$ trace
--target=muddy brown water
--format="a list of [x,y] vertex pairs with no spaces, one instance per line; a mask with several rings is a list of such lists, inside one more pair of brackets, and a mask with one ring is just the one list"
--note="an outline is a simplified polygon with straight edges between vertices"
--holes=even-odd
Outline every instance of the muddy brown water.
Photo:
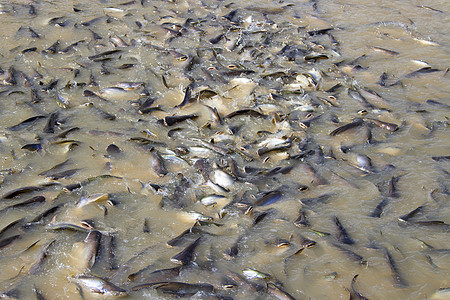
[[[156,285],[136,291],[131,288],[149,282],[207,283],[215,287],[213,292],[200,292],[191,297],[199,299],[277,299],[268,287],[278,286],[281,299],[343,299],[361,296],[371,299],[437,299],[436,290],[449,287],[450,253],[449,165],[450,55],[450,6],[448,1],[255,1],[248,3],[217,1],[17,1],[0,3],[1,34],[0,139],[0,229],[0,289],[3,298],[32,299],[39,293],[46,299],[93,299],[114,297],[93,292],[76,278],[96,275],[126,290],[128,299],[169,299],[175,297]],[[196,240],[201,237],[189,263],[176,275],[156,277],[150,272],[179,266],[170,259]],[[103,235],[99,243],[84,242],[89,230],[54,229],[57,224],[83,225],[83,219]],[[169,247],[166,243],[196,223],[196,212],[212,218],[198,224],[179,246]],[[10,198],[7,193],[23,187],[40,187],[39,191],[29,191]],[[101,193],[105,194],[101,200],[79,205],[80,198]],[[358,127],[330,136],[333,130],[356,120]],[[221,195],[215,206],[205,206],[200,200],[209,195]],[[37,196],[44,196],[46,201],[18,207],[10,207]],[[165,116],[196,116],[170,126]],[[248,268],[265,273],[268,278],[247,278]],[[117,89],[120,82],[139,83],[134,90]],[[336,216],[350,237],[346,239],[335,224]],[[398,219],[420,206],[418,213],[402,222]],[[32,225],[34,218],[54,207],[59,207]],[[198,165],[203,161],[211,167],[202,173]],[[302,209],[308,222],[296,222]],[[119,154],[107,149],[112,143],[121,149]],[[315,245],[306,248],[303,238],[315,241]],[[224,117],[241,109],[252,109],[237,115]],[[20,123],[34,116],[42,116],[28,123]],[[154,167],[161,160],[166,171]],[[264,148],[281,147],[265,154]],[[65,161],[62,167],[42,173]],[[212,109],[224,120],[216,121]],[[149,266],[139,276],[130,275]],[[186,152],[174,151],[183,146]],[[181,288],[171,291],[180,295]]]

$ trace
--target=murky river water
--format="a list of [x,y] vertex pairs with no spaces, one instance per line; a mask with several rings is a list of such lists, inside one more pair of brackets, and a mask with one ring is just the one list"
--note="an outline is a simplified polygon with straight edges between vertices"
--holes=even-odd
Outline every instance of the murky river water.
[[247,3],[220,1],[5,1],[1,2],[0,171],[0,290],[3,299],[94,299],[121,296],[129,299],[187,297],[206,299],[449,299],[450,275],[449,135],[447,126],[450,110],[450,4],[445,0],[431,1],[254,1]]

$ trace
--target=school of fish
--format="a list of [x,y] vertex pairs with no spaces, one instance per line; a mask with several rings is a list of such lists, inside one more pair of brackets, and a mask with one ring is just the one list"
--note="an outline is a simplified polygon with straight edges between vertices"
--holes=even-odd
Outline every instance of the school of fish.
[[[341,299],[450,299],[448,235],[450,231],[448,126],[450,107],[448,91],[438,91],[417,101],[408,100],[425,82],[449,84],[450,46],[422,36],[413,18],[368,23],[361,27],[376,32],[381,43],[361,46],[363,53],[351,52],[342,37],[345,32],[357,29],[327,20],[326,7],[334,1],[259,1],[252,3],[167,0],[69,2],[32,0],[0,3],[0,17],[16,30],[3,32],[5,44],[0,47],[0,217],[0,299],[93,299],[119,297],[126,299]],[[413,43],[447,53],[443,64],[432,64],[417,58],[408,70],[379,69],[404,56],[400,43]],[[448,19],[450,8],[415,4],[414,9]]]

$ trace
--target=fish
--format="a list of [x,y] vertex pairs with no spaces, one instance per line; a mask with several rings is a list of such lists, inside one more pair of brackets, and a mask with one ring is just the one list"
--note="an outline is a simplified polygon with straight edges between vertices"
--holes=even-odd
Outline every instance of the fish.
[[350,288],[350,299],[353,300],[368,300],[368,298],[359,293],[355,288],[355,286],[356,280],[359,275],[360,274],[356,274],[352,279],[351,285]]
[[388,249],[385,248],[385,257],[387,261],[391,271],[393,277],[394,283],[395,286],[401,288],[405,288],[409,285],[401,275],[395,262],[390,253]]
[[283,194],[281,191],[277,190],[273,191],[272,191],[265,193],[265,195],[259,198],[254,204],[254,206],[263,206],[272,204],[278,201],[282,198]]
[[337,216],[334,216],[334,222],[338,231],[337,236],[338,241],[345,244],[351,245],[355,244],[354,240],[351,238]]
[[0,210],[0,213],[2,213],[8,210],[18,208],[24,207],[28,207],[35,204],[45,202],[46,200],[47,199],[43,196],[35,196],[27,200],[5,207],[4,208]]
[[99,294],[106,296],[124,296],[128,294],[126,290],[117,286],[106,280],[100,277],[92,275],[81,275],[73,278],[72,280],[79,283],[83,287],[87,289],[90,293]]
[[173,262],[178,264],[185,265],[189,264],[192,260],[194,252],[200,241],[201,237],[198,237],[194,242],[190,244],[183,250],[174,256],[170,259]]
[[197,118],[199,116],[196,114],[190,114],[188,115],[183,115],[171,116],[167,116],[160,120],[160,122],[164,124],[166,126],[173,126],[173,125],[186,120],[193,119]]
[[267,290],[269,294],[280,300],[295,300],[295,298],[291,295],[274,284],[270,282],[268,283],[267,284]]
[[182,270],[183,266],[179,266],[171,268],[165,269],[160,269],[153,271],[147,275],[142,275],[152,267],[153,269],[153,265],[150,265],[136,272],[129,275],[128,279],[132,281],[136,281],[137,277],[143,277],[146,281],[153,282],[160,282],[166,280],[170,280],[178,276]]
[[439,289],[432,294],[430,298],[432,300],[444,300],[449,299],[450,295],[450,287],[446,287],[448,288],[443,288]]
[[168,174],[168,172],[165,167],[164,164],[164,160],[156,149],[152,148],[149,153],[150,153],[150,163],[157,176],[162,177]]
[[51,113],[46,124],[43,130],[44,133],[54,133],[55,127],[57,123],[59,115],[59,111],[58,111]]
[[383,200],[378,204],[374,210],[369,216],[372,217],[379,218],[381,215],[385,206],[388,205],[389,201],[388,198],[383,198]]
[[97,193],[95,194],[88,195],[82,196],[80,197],[76,204],[77,207],[82,207],[90,203],[100,201],[104,201],[109,199],[109,194],[107,193]]
[[132,287],[132,291],[136,291],[147,288],[153,288],[160,292],[173,295],[180,298],[185,297],[191,297],[200,292],[203,293],[209,293],[214,291],[214,286],[210,284],[204,283],[200,283],[194,284],[179,282],[169,282],[154,282],[140,285]]
[[23,194],[26,194],[31,193],[37,191],[41,191],[45,188],[44,187],[36,186],[26,186],[8,192],[3,195],[2,198],[3,199],[12,199],[17,197]]
[[354,261],[359,263],[362,265],[367,265],[367,261],[360,255],[356,253],[337,243],[331,242],[330,244],[337,248],[349,258]]
[[407,221],[423,211],[425,207],[426,206],[422,205],[418,207],[406,214],[398,217],[398,221],[401,222],[407,222]]
[[323,194],[319,196],[312,198],[305,198],[299,199],[299,202],[303,205],[307,206],[318,203],[325,203],[327,202],[329,198],[330,198],[335,194],[328,193],[330,194]]
[[41,120],[47,117],[43,115],[38,115],[29,118],[21,122],[16,125],[9,127],[8,129],[12,131],[18,131],[28,127],[32,126],[40,120]]
[[246,116],[259,117],[264,118],[267,116],[255,110],[251,109],[242,109],[240,110],[234,111],[223,117],[223,119],[229,119],[238,116],[242,116],[242,115]]
[[174,107],[175,108],[179,108],[184,106],[188,104],[191,98],[191,88],[192,87],[188,86],[186,88],[184,97],[182,102]]
[[102,236],[102,235],[99,231],[95,230],[91,230],[88,234],[83,242],[85,246],[83,255],[82,260],[84,260],[83,265],[89,269],[93,267],[96,261],[97,256],[100,248],[100,243]]
[[399,55],[400,53],[395,51],[379,47],[373,46],[368,47],[372,50],[388,55],[393,56]]
[[37,274],[40,270],[45,262],[45,260],[47,257],[48,253],[50,249],[56,241],[57,240],[53,240],[43,247],[39,254],[38,258],[34,264],[32,264],[28,271],[29,274]]
[[391,132],[394,132],[398,130],[399,126],[395,124],[385,122],[374,119],[368,118],[364,118],[364,122],[365,121],[368,123],[373,124],[380,128],[387,130]]
[[347,131],[348,130],[359,127],[364,124],[364,120],[362,119],[357,119],[349,123],[339,127],[332,131],[329,135],[334,136],[335,136]]

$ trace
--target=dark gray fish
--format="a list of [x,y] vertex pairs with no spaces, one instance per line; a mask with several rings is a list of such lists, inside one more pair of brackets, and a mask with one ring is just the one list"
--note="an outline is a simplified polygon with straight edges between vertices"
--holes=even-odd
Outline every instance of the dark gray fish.
[[65,138],[68,134],[78,130],[80,130],[80,128],[78,127],[72,127],[74,128],[70,128],[64,131],[56,136],[58,138]]
[[386,81],[388,78],[388,74],[384,72],[383,72],[381,76],[380,74],[380,78],[377,82],[377,84],[383,87],[386,87],[387,86]]
[[261,117],[264,118],[267,116],[255,110],[251,109],[242,109],[233,112],[223,117],[225,119],[227,119],[237,116],[245,115],[243,116]]
[[50,169],[42,172],[37,175],[42,176],[46,176],[54,172],[56,172],[63,168],[64,167],[72,161],[69,159],[68,159],[63,162],[56,165]]
[[81,232],[85,233],[88,232],[88,234],[91,230],[85,227],[80,226],[70,223],[48,223],[50,224],[46,225],[46,228],[56,231],[68,231]]
[[339,83],[326,90],[325,92],[328,93],[333,93],[338,91],[343,88],[343,85]]
[[281,191],[277,190],[273,191],[272,191],[265,193],[265,195],[259,198],[254,204],[254,206],[263,206],[272,204],[278,201],[282,198],[283,194]]
[[364,296],[357,291],[354,286],[356,282],[356,278],[360,275],[358,274],[356,274],[353,278],[351,283],[350,292],[350,300],[370,300]]
[[16,220],[12,222],[6,226],[1,230],[0,231],[0,237],[6,232],[10,229],[15,227],[16,225],[20,225],[25,219],[26,218],[23,218]]
[[[264,220],[265,218],[273,213],[273,209],[271,209],[261,212],[256,212],[255,215],[254,220],[253,218],[252,226],[254,226]],[[247,210],[253,210],[253,207],[249,206]]]
[[[153,104],[156,100],[156,98],[148,97],[150,98],[145,99],[139,107],[138,110],[140,114],[145,114],[150,112],[154,110],[149,111],[148,110]],[[152,108],[154,109],[154,107]]]
[[45,200],[46,200],[44,196],[36,196],[29,199],[19,203],[12,205],[6,207],[0,210],[0,213],[2,213],[10,209],[19,208],[33,205],[39,203],[45,202]]
[[330,31],[334,29],[335,28],[327,28],[323,29],[310,31],[307,32],[309,36],[314,36],[328,34],[329,32]]
[[110,101],[98,95],[91,91],[86,89],[86,90],[83,91],[83,96],[87,97],[91,97],[101,100],[105,102],[110,102]]
[[183,250],[171,258],[171,261],[178,264],[185,265],[189,264],[192,260],[195,248],[197,247],[200,241],[201,237],[198,237],[194,242],[189,245]]
[[24,228],[29,228],[33,225],[40,224],[44,223],[44,221],[47,217],[51,217],[54,214],[63,206],[62,204],[58,204],[46,210],[42,213],[37,216],[29,222],[27,222],[24,226]]
[[152,168],[159,177],[162,177],[168,174],[168,172],[165,167],[164,165],[164,161],[163,159],[157,150],[153,148],[153,149],[150,150],[150,161]]
[[348,256],[351,260],[358,262],[362,265],[367,265],[367,261],[360,255],[346,248],[340,244],[332,242],[330,242],[331,244],[332,245],[337,248],[342,252]]
[[278,151],[288,150],[292,145],[291,141],[286,143],[283,143],[283,144],[271,147],[263,147],[257,150],[257,152],[258,156],[262,157],[264,155],[271,152]]
[[22,237],[23,236],[19,234],[17,235],[16,235],[0,240],[0,249],[1,249],[11,244],[16,240]]
[[198,159],[194,164],[194,167],[198,170],[199,170],[205,181],[207,181],[210,179],[210,175],[213,170],[212,166],[211,165],[207,159],[203,158],[200,158],[202,159]]
[[101,244],[101,251],[98,255],[97,261],[105,261],[108,269],[111,270],[117,270],[119,267],[117,263],[116,254],[115,256],[116,250],[115,235],[112,234],[108,235],[103,234],[101,237],[100,246]]
[[97,17],[88,21],[81,23],[82,26],[87,27],[95,23],[96,23],[105,18],[106,17],[101,16],[103,17]]
[[58,111],[51,113],[46,124],[43,130],[44,133],[54,133],[55,127],[57,123],[59,115],[59,113]]
[[66,54],[73,50],[76,47],[80,44],[86,41],[82,40],[81,40],[76,42],[75,42],[69,45],[64,48],[59,50],[58,53],[62,54]]
[[15,198],[20,195],[25,194],[27,194],[36,191],[40,191],[44,189],[44,187],[34,186],[25,186],[27,187],[22,187],[8,192],[3,195],[2,198],[3,199],[11,199]]
[[35,125],[35,123],[42,119],[46,118],[46,116],[40,115],[32,117],[31,117],[21,122],[16,125],[9,127],[8,129],[12,131],[17,131],[30,126]]
[[218,124],[222,125],[223,124],[223,120],[222,118],[215,107],[211,107],[207,105],[203,105],[206,106],[210,111],[212,116],[212,120],[214,124]]
[[421,213],[425,207],[426,206],[422,205],[420,206],[408,213],[404,215],[398,217],[398,220],[402,222],[406,222],[408,221],[419,213]]
[[367,101],[366,98],[361,95],[357,90],[349,88],[348,91],[348,95],[352,98],[356,100],[365,106],[365,107],[370,108],[374,108],[374,106]]
[[234,10],[233,10],[227,14],[223,16],[222,15],[222,19],[225,19],[233,23],[239,23],[240,21],[240,19],[238,15],[237,14],[238,10],[236,9]]
[[190,238],[192,235],[196,235],[202,233],[203,231],[197,227],[194,226],[187,229],[177,236],[167,242],[167,245],[171,247],[175,247],[180,245],[185,242],[186,238]]
[[439,69],[435,69],[430,67],[425,67],[420,69],[407,74],[407,75],[404,76],[404,78],[410,78],[418,76],[423,74],[427,74],[435,72],[440,71]]
[[186,115],[168,116],[164,117],[162,120],[158,120],[161,122],[166,126],[171,126],[177,123],[190,119],[194,119],[198,117],[198,115],[194,114],[188,114],[190,115]]
[[68,170],[62,171],[60,172],[47,174],[46,177],[50,178],[54,180],[57,180],[63,178],[68,178],[70,177],[79,171],[81,169],[70,169]]
[[28,29],[30,33],[32,38],[40,38],[40,35],[34,30],[30,27],[28,27]]
[[398,191],[397,193],[396,185],[398,181],[401,176],[396,176],[398,177],[392,176],[388,183],[388,189],[387,196],[393,198],[398,198],[399,196]]
[[107,146],[106,150],[107,154],[111,156],[116,158],[121,156],[122,152],[119,147],[114,144],[111,144]]
[[355,244],[354,240],[350,237],[346,230],[336,215],[333,219],[336,226],[337,232],[338,230],[337,237],[338,241],[342,243],[350,245]]
[[223,38],[226,38],[224,34],[219,34],[219,35],[213,38],[209,39],[209,42],[212,44],[216,44],[220,42]]
[[111,50],[107,51],[94,55],[88,57],[88,59],[93,60],[94,60],[105,57],[122,52],[122,50],[118,49],[113,49],[115,50]]
[[335,136],[340,134],[346,131],[360,126],[365,123],[363,119],[357,119],[349,123],[344,125],[337,128],[330,133],[331,136]]
[[268,283],[267,284],[267,290],[269,294],[276,298],[280,300],[295,300],[295,298],[285,291],[276,285],[270,282]]
[[374,210],[369,216],[372,217],[378,218],[380,217],[382,213],[384,208],[389,202],[388,198],[383,198],[383,200],[378,204]]
[[147,145],[151,147],[156,146],[160,146],[167,147],[167,145],[165,143],[141,137],[133,137],[129,139],[128,140],[128,141],[142,145]]
[[30,47],[32,48],[28,48],[21,51],[23,54],[29,53],[32,52],[36,52],[37,48],[38,47]]
[[294,222],[293,222],[295,226],[300,227],[308,227],[310,226],[310,222],[308,221],[306,213],[304,209],[300,208],[299,211],[299,215]]
[[183,266],[178,266],[173,268],[165,269],[161,269],[153,271],[147,275],[144,273],[154,267],[152,266],[154,265],[150,265],[136,272],[129,275],[128,278],[129,280],[134,281],[139,277],[140,277],[148,282],[158,282],[170,280],[178,276],[179,276],[181,270],[182,270]]
[[443,11],[435,8],[433,8],[429,6],[422,5],[418,5],[417,7],[422,8],[436,12],[443,13]]
[[34,264],[32,265],[28,271],[28,274],[32,274],[33,275],[38,273],[42,266],[44,264],[51,246],[56,242],[56,240],[52,240],[52,241],[42,248],[42,249],[39,254],[38,258]]
[[408,283],[402,278],[395,262],[390,253],[386,248],[385,250],[385,257],[387,261],[391,271],[394,281],[394,286],[401,288],[406,288],[408,285]]
[[48,54],[46,53],[53,54],[54,54],[58,52],[59,50],[60,42],[58,39],[56,42],[51,45],[51,46],[46,49],[42,50],[42,53]]
[[175,108],[180,108],[186,105],[190,102],[191,96],[191,88],[192,87],[188,86],[186,88],[184,97],[182,102],[174,107]]
[[317,243],[316,241],[308,239],[303,236],[299,234],[297,234],[299,238],[299,245],[303,248],[310,248],[314,247]]
[[434,156],[431,158],[435,161],[443,161],[450,160],[450,155],[445,155],[447,156]]
[[372,46],[369,48],[377,52],[378,52],[392,56],[395,56],[400,54],[400,53],[395,51],[379,47],[373,46]]
[[20,148],[22,149],[30,151],[41,151],[42,149],[42,145],[39,143],[35,143],[31,144],[27,144]]
[[64,17],[55,17],[49,20],[48,23],[50,25],[54,25],[60,27],[64,27],[68,25],[69,24],[69,20],[65,19],[67,18],[63,16]]
[[373,124],[380,128],[393,132],[399,129],[398,125],[381,121],[374,119],[368,118],[364,118],[364,121],[369,122],[367,123]]
[[87,253],[86,260],[86,264],[88,268],[92,268],[94,265],[96,261],[99,252],[102,235],[99,231],[95,230],[91,230],[86,237],[84,241],[85,246],[86,244]]
[[331,197],[335,195],[332,193],[327,193],[329,194],[325,194],[312,198],[305,198],[299,199],[299,202],[304,205],[306,206],[315,204],[320,203],[326,203],[329,199]]
[[39,103],[42,99],[39,94],[38,90],[35,88],[31,88],[31,103],[34,104]]
[[444,221],[436,220],[432,220],[430,221],[416,221],[406,222],[407,225],[411,225],[426,226],[439,227],[449,231],[450,228],[450,224],[445,223]]
[[447,109],[450,109],[450,105],[431,99],[429,99],[425,102],[428,104],[439,107]]
[[147,288],[151,288],[155,289],[160,292],[173,295],[180,298],[183,297],[191,297],[196,294],[200,292],[205,293],[210,293],[214,291],[214,287],[210,284],[204,283],[192,284],[180,282],[169,282],[155,282],[138,285],[131,288],[132,291],[136,291]]
[[34,294],[35,293],[37,300],[44,300],[46,299],[43,294],[43,292],[35,287],[33,289]]

